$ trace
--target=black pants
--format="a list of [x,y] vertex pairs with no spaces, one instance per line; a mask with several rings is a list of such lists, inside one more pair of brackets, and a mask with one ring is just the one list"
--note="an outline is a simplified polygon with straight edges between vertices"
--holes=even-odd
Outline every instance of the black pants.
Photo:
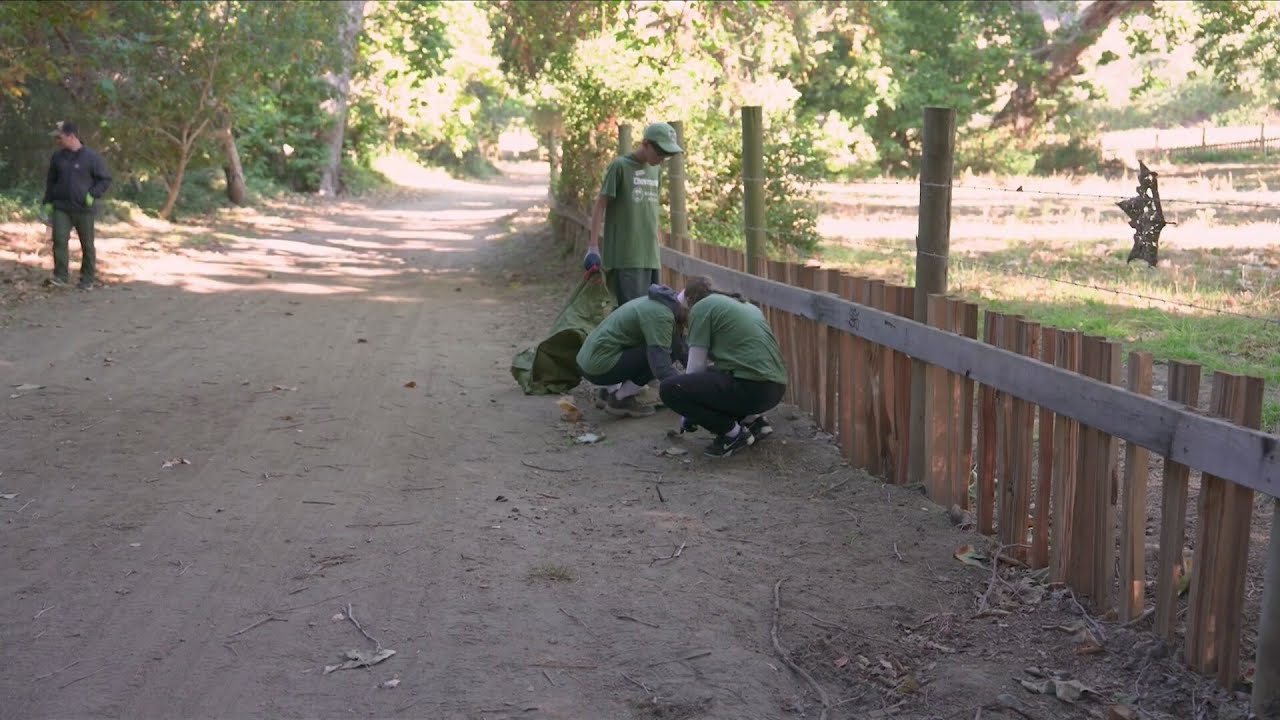
[[96,257],[94,245],[94,224],[95,216],[93,212],[70,213],[55,209],[52,214],[54,271],[54,277],[64,282],[68,280],[69,270],[69,242],[71,230],[75,229],[82,250],[81,259],[80,276],[82,281],[94,282],[96,273]]
[[664,381],[660,387],[660,397],[667,408],[718,435],[722,435],[732,429],[734,424],[747,416],[763,413],[775,407],[785,394],[786,386],[780,383],[742,380],[723,372],[710,370],[701,372],[676,376]]
[[615,366],[607,372],[597,375],[579,371],[583,377],[593,384],[603,386],[618,384],[629,380],[639,386],[645,385],[654,379],[648,358],[647,348],[643,345],[624,350]]

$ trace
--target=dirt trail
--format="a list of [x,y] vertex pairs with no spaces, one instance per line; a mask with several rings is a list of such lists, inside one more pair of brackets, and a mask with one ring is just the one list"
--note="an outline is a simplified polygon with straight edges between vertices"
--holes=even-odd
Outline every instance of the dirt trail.
[[[218,229],[216,244],[131,264],[129,280],[92,293],[65,292],[15,309],[1,337],[0,492],[17,494],[0,502],[0,582],[7,611],[0,619],[0,718],[746,718],[819,717],[818,697],[780,662],[771,640],[774,583],[784,578],[778,637],[830,696],[832,718],[879,717],[970,717],[1005,692],[1033,717],[1089,717],[1101,707],[1028,694],[1013,678],[1030,664],[1089,673],[1067,634],[1043,632],[1042,624],[1072,622],[1069,602],[1012,603],[1011,614],[974,618],[976,599],[994,586],[989,573],[954,561],[955,547],[974,540],[918,494],[852,473],[808,421],[783,407],[772,440],[744,455],[717,463],[698,454],[705,439],[669,440],[670,414],[617,423],[588,408],[587,423],[607,440],[578,447],[550,397],[523,397],[506,371],[514,349],[546,329],[574,272],[540,231],[505,237],[512,216],[541,202],[545,177],[515,174],[492,184],[459,183],[390,203],[295,209],[281,218],[242,213]],[[342,614],[350,603],[365,632],[397,654],[374,667],[323,674],[347,649],[375,649]],[[1098,666],[1091,681],[1125,685]],[[674,444],[689,455],[658,456]]]

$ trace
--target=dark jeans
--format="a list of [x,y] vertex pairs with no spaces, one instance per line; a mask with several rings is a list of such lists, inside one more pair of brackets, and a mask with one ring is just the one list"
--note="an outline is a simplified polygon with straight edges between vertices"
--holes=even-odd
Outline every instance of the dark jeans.
[[648,295],[649,286],[660,282],[660,275],[658,269],[638,268],[621,268],[608,270],[606,274],[607,287],[614,296],[618,306],[622,305],[631,300]]
[[595,385],[606,386],[622,383],[629,380],[637,385],[642,386],[654,379],[648,358],[646,346],[637,346],[623,351],[618,361],[612,369],[600,375],[594,375],[579,371],[585,379]]
[[96,260],[94,245],[94,216],[93,212],[81,213],[70,213],[55,209],[52,214],[54,269],[54,277],[60,280],[67,281],[69,273],[69,241],[71,229],[74,227],[81,246],[82,255],[81,264],[81,280],[91,282],[95,280]]
[[718,435],[722,435],[732,429],[735,423],[750,415],[760,414],[775,407],[785,394],[786,386],[780,383],[742,380],[723,372],[710,370],[701,372],[676,376],[664,381],[660,387],[660,397],[667,408]]

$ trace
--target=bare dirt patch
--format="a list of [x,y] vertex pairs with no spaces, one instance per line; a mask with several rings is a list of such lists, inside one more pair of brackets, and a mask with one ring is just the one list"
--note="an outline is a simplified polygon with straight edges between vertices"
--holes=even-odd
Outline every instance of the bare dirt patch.
[[[522,396],[507,372],[512,353],[548,327],[576,272],[542,225],[545,177],[517,175],[489,184],[460,184],[375,203],[282,207],[225,217],[205,229],[217,242],[188,247],[141,232],[106,239],[104,247],[156,245],[145,257],[100,253],[117,275],[105,290],[32,295],[8,307],[0,354],[4,377],[40,388],[3,393],[0,434],[0,523],[0,582],[9,612],[0,621],[2,718],[174,717],[581,718],[816,718],[822,713],[816,692],[784,664],[773,646],[774,584],[780,580],[777,638],[792,661],[824,688],[833,718],[1101,717],[1107,702],[1129,700],[1153,717],[1230,717],[1243,703],[1166,664],[1140,662],[1137,635],[1109,627],[1102,654],[1076,654],[1078,613],[1060,589],[1018,596],[998,589],[1035,581],[958,562],[956,547],[982,543],[912,489],[893,487],[852,471],[807,418],[784,406],[774,415],[776,435],[749,452],[720,463],[699,455],[705,437],[668,438],[672,416],[615,422],[576,393],[584,422],[564,424],[554,398]],[[1028,670],[1078,679],[1097,693],[1070,703],[1025,689]],[[606,437],[592,446],[572,441],[585,428]]]

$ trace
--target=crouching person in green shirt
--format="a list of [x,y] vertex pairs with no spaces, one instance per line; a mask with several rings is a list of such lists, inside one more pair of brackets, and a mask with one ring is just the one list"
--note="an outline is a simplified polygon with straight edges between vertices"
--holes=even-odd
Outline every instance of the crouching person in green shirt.
[[683,331],[688,313],[671,288],[655,284],[650,287],[647,295],[630,301],[613,311],[589,334],[579,352],[576,360],[580,374],[592,383],[601,386],[597,396],[608,413],[619,416],[639,417],[654,414],[654,406],[640,403],[636,397],[652,379],[664,380],[678,374],[673,365],[674,360],[685,362]]
[[691,279],[682,295],[689,309],[689,351],[686,374],[669,377],[660,384],[660,397],[665,405],[682,416],[681,431],[685,432],[704,427],[717,435],[704,453],[714,457],[727,457],[772,433],[772,428],[763,413],[773,408],[780,402],[786,391],[786,371],[778,344],[761,311],[738,296],[715,291],[706,277]]
[[588,248],[583,263],[585,271],[597,266],[604,271],[607,285],[619,306],[646,295],[650,286],[659,282],[660,259],[658,246],[661,164],[665,159],[684,151],[677,143],[675,130],[668,123],[654,123],[645,128],[642,145],[633,152],[616,159],[609,165],[592,211]]

